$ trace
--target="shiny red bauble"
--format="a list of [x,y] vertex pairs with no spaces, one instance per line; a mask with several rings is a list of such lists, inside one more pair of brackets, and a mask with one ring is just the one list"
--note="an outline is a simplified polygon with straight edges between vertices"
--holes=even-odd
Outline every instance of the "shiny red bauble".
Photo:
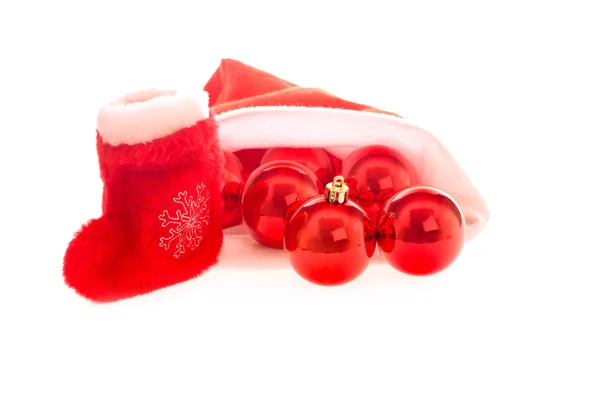
[[316,284],[329,286],[345,284],[357,278],[367,267],[376,247],[376,240],[374,227],[362,208],[355,203],[350,201],[345,204],[332,204],[327,202],[322,195],[309,200],[298,208],[289,221],[285,233],[284,247],[287,252],[290,263],[296,272],[305,279]]
[[222,199],[221,203],[222,227],[225,228],[241,224],[242,220],[240,206],[241,188],[248,174],[237,157],[232,153],[228,152],[224,152],[225,162],[223,173],[223,184],[221,193]]
[[286,218],[300,205],[309,198],[322,192],[322,187],[314,173],[304,166],[298,163],[290,161],[274,161],[262,165],[250,174],[244,188],[241,203],[243,220],[249,234],[262,245],[274,248],[283,248],[283,240]]
[[286,160],[298,162],[311,170],[319,179],[324,184],[331,181],[334,175],[334,169],[333,164],[328,154],[324,149],[318,148],[271,148],[262,156],[261,164],[278,160]]
[[447,267],[456,259],[464,245],[466,237],[466,226],[464,216],[456,203],[449,195],[438,189],[424,186],[415,186],[404,190],[394,195],[385,206],[378,228],[378,245],[384,257],[394,268],[411,275],[427,275],[439,272]]
[[375,224],[379,212],[391,196],[402,189],[418,183],[418,178],[413,165],[398,151],[390,147],[378,145],[374,145],[359,148],[351,153],[343,162],[342,174],[345,178],[350,190],[350,198],[358,202],[367,212]]

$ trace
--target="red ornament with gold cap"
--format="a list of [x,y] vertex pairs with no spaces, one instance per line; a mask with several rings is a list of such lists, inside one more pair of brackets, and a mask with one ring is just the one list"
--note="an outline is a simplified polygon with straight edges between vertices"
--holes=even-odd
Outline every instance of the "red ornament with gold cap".
[[345,284],[357,278],[367,268],[376,248],[375,230],[365,211],[356,203],[348,198],[349,189],[342,176],[338,176],[326,186],[324,195],[313,197],[300,206],[289,219],[285,231],[284,246],[293,269],[303,278],[315,284],[331,286]]

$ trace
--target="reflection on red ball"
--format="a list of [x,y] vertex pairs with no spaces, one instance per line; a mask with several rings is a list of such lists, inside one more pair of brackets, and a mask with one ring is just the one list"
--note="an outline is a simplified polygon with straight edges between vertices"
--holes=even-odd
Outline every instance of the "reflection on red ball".
[[300,276],[313,283],[323,285],[340,285],[354,280],[366,269],[375,250],[376,245],[375,230],[370,220],[362,209],[354,201],[349,201],[345,204],[330,204],[321,195],[309,200],[299,207],[290,219],[285,232],[285,246],[291,265]]
[[286,160],[298,162],[311,170],[319,179],[324,185],[333,179],[334,173],[334,168],[331,159],[326,151],[320,148],[271,148],[262,156],[261,164],[278,160]]
[[222,227],[225,228],[241,224],[242,220],[240,205],[241,188],[248,175],[238,158],[233,154],[229,152],[224,152],[225,162],[223,173],[223,185],[221,193],[222,197],[221,208],[222,217],[223,217]]
[[385,206],[378,230],[378,245],[384,257],[394,268],[411,275],[427,275],[439,272],[449,266],[457,257],[461,251],[466,239],[466,226],[463,214],[454,200],[445,193],[438,189],[424,186],[415,186],[401,191],[392,197]]
[[304,166],[298,163],[290,161],[274,161],[265,164],[253,171],[246,183],[242,197],[242,208],[243,220],[249,234],[262,245],[274,248],[283,248],[283,239],[286,220],[296,208],[309,198],[318,194],[322,193],[323,189],[314,173]]
[[373,223],[375,224],[379,212],[391,196],[400,190],[418,183],[418,178],[413,165],[398,151],[390,147],[378,145],[373,145],[359,148],[351,153],[343,162],[342,174],[345,178],[350,190],[350,198],[358,202],[367,212]]

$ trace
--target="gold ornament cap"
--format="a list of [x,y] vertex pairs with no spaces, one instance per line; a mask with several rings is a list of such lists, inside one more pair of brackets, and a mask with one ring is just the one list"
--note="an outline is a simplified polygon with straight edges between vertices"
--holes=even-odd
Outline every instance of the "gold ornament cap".
[[328,203],[336,205],[337,204],[345,204],[348,200],[348,196],[349,188],[345,182],[343,176],[338,176],[334,177],[333,182],[327,183],[325,191],[325,199]]

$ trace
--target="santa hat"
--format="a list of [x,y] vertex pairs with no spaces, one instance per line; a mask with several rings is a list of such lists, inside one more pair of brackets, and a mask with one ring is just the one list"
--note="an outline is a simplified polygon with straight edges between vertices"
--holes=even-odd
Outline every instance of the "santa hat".
[[481,231],[489,217],[486,203],[458,163],[435,136],[396,114],[339,98],[321,89],[304,88],[235,60],[225,59],[204,87],[209,95],[209,103],[219,126],[219,137],[223,150],[234,152],[250,170],[256,167],[265,149],[275,147],[312,147],[323,148],[341,161],[353,150],[362,146],[382,144],[396,148],[414,165],[421,184],[436,187],[451,195],[461,207],[467,224],[467,238],[472,239]]
[[384,144],[398,149],[415,168],[421,183],[439,188],[451,195],[463,211],[467,225],[467,238],[474,238],[487,222],[488,212],[485,202],[452,156],[434,136],[396,114],[341,99],[320,89],[304,88],[237,61],[225,59],[206,84],[203,91],[188,93],[171,90],[150,90],[131,93],[103,107],[98,114],[97,149],[104,188],[101,217],[88,222],[76,233],[65,254],[63,271],[66,283],[83,296],[94,301],[113,301],[153,291],[197,276],[216,262],[223,238],[219,208],[223,169],[223,151],[234,152],[249,171],[256,168],[265,149],[276,147],[316,147],[326,149],[338,163],[353,150],[362,146]]

